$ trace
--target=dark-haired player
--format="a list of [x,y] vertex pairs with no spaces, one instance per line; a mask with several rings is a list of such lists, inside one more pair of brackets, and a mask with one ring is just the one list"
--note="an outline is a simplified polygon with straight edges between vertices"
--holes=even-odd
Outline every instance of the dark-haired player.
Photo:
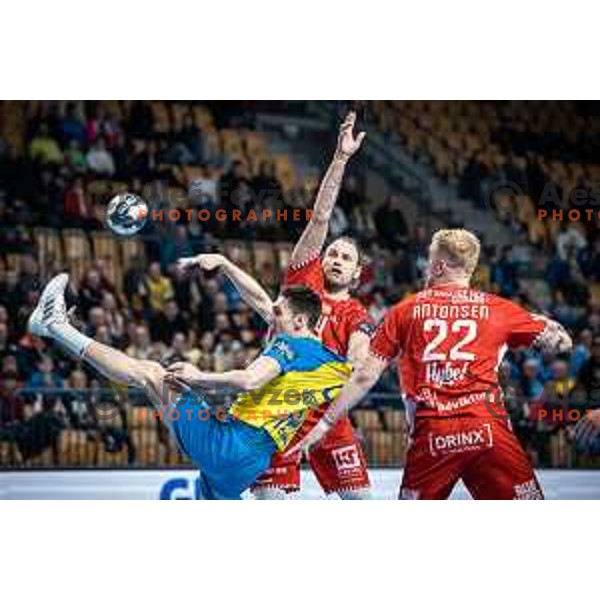
[[[322,313],[316,331],[326,347],[353,363],[367,355],[370,336],[374,327],[366,310],[350,293],[360,278],[361,266],[360,254],[356,243],[349,237],[338,238],[329,244],[321,256],[326,241],[330,219],[340,188],[348,160],[360,147],[366,133],[353,134],[356,115],[351,111],[341,125],[335,154],[320,186],[314,208],[313,218],[307,225],[293,251],[282,285],[304,285],[315,291],[321,297]],[[370,483],[363,451],[348,417],[340,420],[328,435],[308,455],[309,463],[326,494],[337,493],[342,499],[361,499],[370,497]],[[201,255],[192,259],[184,259],[183,265],[197,264],[208,269],[220,267],[239,289],[243,298],[269,322],[272,318],[272,301],[258,283],[221,255]],[[270,467],[252,488],[257,498],[269,499],[284,498],[286,493],[299,490],[301,453],[291,456],[276,455]],[[316,419],[321,415],[317,412],[310,416]]]
[[462,229],[439,230],[433,237],[429,251],[428,288],[394,306],[387,314],[371,341],[370,354],[365,363],[356,367],[351,379],[317,425],[300,445],[309,448],[334,426],[337,419],[342,416],[368,392],[390,361],[397,357],[398,369],[411,428],[411,438],[400,493],[400,498],[423,499],[446,499],[461,478],[474,499],[541,499],[543,494],[527,456],[513,433],[503,405],[503,398],[498,379],[498,367],[507,348],[534,345],[552,352],[568,351],[572,344],[570,337],[558,322],[531,313],[503,298],[470,288],[470,281],[479,258],[480,244],[475,234]]
[[[273,455],[285,449],[303,424],[310,409],[334,398],[350,374],[350,367],[345,360],[324,347],[313,332],[322,310],[319,296],[308,288],[295,287],[284,290],[273,306],[274,337],[266,350],[245,369],[216,373],[202,372],[189,363],[176,363],[166,370],[157,362],[134,359],[119,351],[94,341],[77,330],[68,322],[64,294],[69,276],[61,273],[48,283],[29,322],[29,330],[36,336],[47,337],[115,382],[140,388],[145,391],[168,425],[182,450],[200,469],[200,493],[204,499],[237,499],[268,466]],[[222,386],[242,390],[228,411],[220,410],[214,411],[204,402],[204,396],[193,391],[195,386],[210,389]]]

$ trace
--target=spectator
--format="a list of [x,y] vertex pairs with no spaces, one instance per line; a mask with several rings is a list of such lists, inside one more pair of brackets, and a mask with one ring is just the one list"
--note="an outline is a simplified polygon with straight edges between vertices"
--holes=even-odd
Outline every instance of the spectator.
[[405,244],[408,236],[408,231],[404,217],[400,208],[400,200],[398,196],[394,195],[390,195],[386,199],[384,203],[375,211],[374,220],[377,233],[384,242],[386,246],[394,250]]
[[155,315],[151,322],[151,332],[153,341],[158,341],[170,345],[175,334],[178,332],[186,331],[188,327],[186,321],[181,314],[178,306],[175,300],[171,299],[165,303],[162,311]]
[[587,246],[587,240],[580,230],[574,223],[568,224],[565,222],[561,222],[560,227],[560,231],[556,239],[556,247],[558,255],[562,261],[566,261],[569,255],[575,255]]
[[42,164],[58,165],[63,163],[63,154],[57,141],[50,136],[47,125],[42,123],[38,132],[31,142],[29,148],[29,153],[32,159]]
[[103,138],[99,138],[91,147],[86,156],[88,167],[97,174],[102,176],[111,177],[115,174],[115,165],[112,156],[106,148],[106,143]]
[[173,287],[170,280],[162,274],[160,263],[154,261],[150,266],[145,282],[145,286],[148,291],[149,306],[156,314],[162,311],[166,302],[174,297]]

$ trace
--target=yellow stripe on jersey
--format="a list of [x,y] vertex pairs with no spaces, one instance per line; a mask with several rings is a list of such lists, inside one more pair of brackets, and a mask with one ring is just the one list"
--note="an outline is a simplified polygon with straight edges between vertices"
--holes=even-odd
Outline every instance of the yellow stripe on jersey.
[[282,368],[282,374],[260,389],[239,394],[235,402],[230,409],[230,414],[252,426],[263,428],[270,434],[279,450],[283,450],[290,442],[303,423],[308,410],[335,399],[341,388],[350,376],[351,366],[347,361],[328,350],[317,340],[310,338],[294,338],[290,336],[278,336],[263,354],[275,358]]

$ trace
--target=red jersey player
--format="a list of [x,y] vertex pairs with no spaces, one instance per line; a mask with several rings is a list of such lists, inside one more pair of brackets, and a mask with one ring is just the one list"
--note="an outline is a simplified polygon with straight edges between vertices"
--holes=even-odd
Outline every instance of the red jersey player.
[[[352,135],[356,115],[351,111],[341,125],[335,155],[321,184],[314,207],[313,217],[304,230],[292,253],[284,279],[284,285],[305,285],[320,294],[323,308],[322,315],[316,330],[324,344],[330,349],[354,362],[364,359],[367,354],[370,337],[374,328],[366,309],[349,293],[360,277],[360,255],[356,244],[351,238],[343,237],[335,240],[326,248],[322,258],[320,254],[325,244],[330,219],[341,184],[348,159],[359,149],[365,134]],[[343,499],[362,499],[370,496],[370,484],[363,451],[348,418],[344,417],[308,455],[309,462],[322,488],[327,494],[336,493]],[[184,265],[197,264],[206,269],[220,267],[238,288],[243,298],[271,323],[273,310],[271,299],[256,281],[221,255],[201,255],[193,259],[184,259]],[[255,496],[262,499],[284,498],[287,492],[297,491],[300,486],[300,451],[290,455],[276,455],[269,470],[259,479],[253,488]],[[313,423],[321,417],[322,411],[316,411],[308,421]]]
[[479,242],[476,236],[464,229],[438,231],[433,237],[429,252],[429,282],[425,290],[398,303],[388,313],[372,339],[369,357],[362,365],[357,365],[350,381],[327,411],[317,427],[300,445],[310,447],[373,386],[389,362],[397,356],[399,376],[407,408],[411,437],[400,494],[401,498],[426,499],[446,499],[460,478],[475,499],[541,499],[543,494],[527,457],[513,433],[503,407],[502,393],[498,381],[498,367],[507,348],[535,344],[548,351],[561,352],[571,349],[571,339],[559,323],[530,313],[508,300],[470,288],[469,283],[479,257]]

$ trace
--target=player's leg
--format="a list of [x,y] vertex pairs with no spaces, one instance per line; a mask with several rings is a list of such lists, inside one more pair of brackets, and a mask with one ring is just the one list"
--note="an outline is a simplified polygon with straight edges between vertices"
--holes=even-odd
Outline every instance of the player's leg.
[[437,421],[427,420],[417,422],[411,437],[402,479],[399,495],[399,499],[422,500],[440,500],[447,499],[460,479],[465,459],[465,454],[455,453],[446,448],[442,448],[443,443],[435,444],[435,440],[443,440],[454,435],[457,427],[449,418]]
[[113,382],[145,389],[154,404],[160,406],[168,403],[169,388],[163,385],[164,370],[158,363],[133,359],[122,352],[95,341],[76,329],[68,320],[64,295],[68,282],[68,275],[62,274],[53,278],[46,286],[35,309],[30,318],[28,326],[31,333],[40,337],[50,338],[70,353],[83,360]]
[[268,469],[261,474],[251,488],[252,493],[255,498],[259,500],[280,500],[287,499],[289,494],[299,491],[300,487],[300,469],[301,453],[299,452],[288,456],[279,453],[275,454],[272,458]]
[[491,444],[489,448],[479,453],[476,459],[468,466],[463,475],[463,481],[474,499],[543,499],[543,492],[527,455],[506,421],[496,418],[488,423],[492,438]]
[[336,493],[341,499],[348,500],[371,499],[371,489],[366,461],[362,447],[348,418],[340,420],[315,448],[309,454],[309,463],[319,483],[326,494]]

